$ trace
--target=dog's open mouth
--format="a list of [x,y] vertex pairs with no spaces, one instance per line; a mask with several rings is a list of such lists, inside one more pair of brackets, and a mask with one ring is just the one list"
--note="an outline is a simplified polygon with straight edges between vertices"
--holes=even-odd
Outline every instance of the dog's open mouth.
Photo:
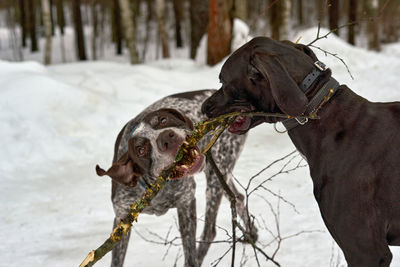
[[172,180],[184,178],[184,177],[195,174],[195,173],[199,172],[203,169],[205,162],[205,158],[203,154],[202,154],[197,146],[195,146],[195,147],[184,153],[183,154],[181,160],[180,158],[178,162],[176,162],[175,169],[172,174],[169,178]]
[[250,127],[251,125],[251,118],[247,116],[237,116],[236,118],[228,130],[232,133],[237,134],[246,132]]

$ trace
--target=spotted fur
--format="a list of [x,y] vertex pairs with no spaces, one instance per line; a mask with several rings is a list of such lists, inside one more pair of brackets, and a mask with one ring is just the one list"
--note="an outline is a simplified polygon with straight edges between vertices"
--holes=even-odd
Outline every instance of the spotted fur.
[[[200,266],[211,244],[202,241],[196,249],[196,226],[197,222],[195,192],[196,185],[193,175],[187,178],[170,181],[152,201],[151,206],[145,208],[143,212],[159,216],[164,214],[171,208],[177,208],[179,224],[184,250],[185,266]],[[202,121],[205,117],[201,112],[201,103],[215,92],[214,90],[203,90],[168,96],[151,105],[124,126],[117,139],[115,146],[114,163],[128,150],[128,143],[132,136],[144,136],[150,140],[153,148],[157,148],[156,141],[161,132],[167,129],[174,131],[178,136],[185,137],[189,130],[177,127],[164,128],[156,130],[150,126],[152,121],[146,122],[146,116],[157,110],[167,108],[176,110],[193,122]],[[133,188],[125,186],[113,181],[112,186],[112,201],[115,214],[114,227],[127,213],[130,205],[144,193],[145,189],[142,185],[153,181],[163,168],[171,163],[171,157],[162,153],[156,149],[152,149],[151,153],[152,165],[151,170],[141,177],[138,184]],[[237,205],[238,213],[250,229],[250,223],[244,208],[243,197],[234,187],[229,175],[232,171],[241,151],[246,138],[245,135],[235,135],[224,132],[211,150],[214,158],[222,173],[227,174],[227,182],[238,197]],[[210,242],[214,239],[216,232],[215,226],[217,214],[223,192],[218,180],[210,166],[206,164],[204,171],[207,179],[206,198],[205,224],[201,240]],[[112,251],[112,267],[123,266],[123,264],[129,238],[129,235],[121,240]],[[208,143],[210,136],[202,140],[199,145],[200,149]],[[256,236],[256,229],[252,226],[252,231]]]

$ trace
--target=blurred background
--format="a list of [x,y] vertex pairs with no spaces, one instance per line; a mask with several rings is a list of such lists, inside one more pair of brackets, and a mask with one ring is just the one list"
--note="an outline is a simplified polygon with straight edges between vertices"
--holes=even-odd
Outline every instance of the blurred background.
[[198,48],[204,36],[209,36],[202,42],[206,42],[203,62],[213,66],[234,49],[232,34],[235,27],[245,27],[243,39],[248,40],[250,36],[264,35],[275,39],[296,41],[298,37],[297,33],[307,28],[319,26],[330,29],[341,38],[352,45],[379,51],[382,44],[398,41],[400,34],[400,0],[220,0],[0,0],[0,59],[12,61],[34,60],[46,64],[62,63],[83,60],[98,60],[129,61],[133,64],[169,57],[196,58]]

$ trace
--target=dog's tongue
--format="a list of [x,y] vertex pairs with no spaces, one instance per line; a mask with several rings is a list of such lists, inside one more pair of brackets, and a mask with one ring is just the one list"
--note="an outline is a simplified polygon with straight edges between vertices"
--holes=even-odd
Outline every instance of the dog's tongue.
[[246,131],[249,129],[251,123],[251,119],[249,117],[245,116],[238,116],[233,123],[229,128],[228,130],[232,133],[237,133],[241,132]]

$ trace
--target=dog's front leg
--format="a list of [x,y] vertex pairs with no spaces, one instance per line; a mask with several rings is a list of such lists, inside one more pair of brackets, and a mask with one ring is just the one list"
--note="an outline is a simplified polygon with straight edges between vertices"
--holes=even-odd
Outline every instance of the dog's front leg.
[[197,261],[196,246],[196,229],[197,225],[196,204],[196,199],[194,198],[188,203],[183,203],[177,207],[180,234],[181,234],[182,243],[184,251],[185,263],[185,267],[198,267],[199,265]]
[[[111,267],[122,267],[123,265],[127,249],[131,231],[129,231],[128,235],[123,235],[120,242],[118,242],[115,246],[112,251],[112,256]],[[122,218],[115,217],[114,221],[113,230],[118,225],[121,219]]]
[[205,173],[206,173],[207,182],[206,195],[206,206],[204,226],[203,232],[201,236],[201,242],[197,250],[197,256],[199,265],[200,267],[207,253],[210,246],[216,235],[216,220],[223,193],[223,191],[215,174],[211,169],[207,169]]

